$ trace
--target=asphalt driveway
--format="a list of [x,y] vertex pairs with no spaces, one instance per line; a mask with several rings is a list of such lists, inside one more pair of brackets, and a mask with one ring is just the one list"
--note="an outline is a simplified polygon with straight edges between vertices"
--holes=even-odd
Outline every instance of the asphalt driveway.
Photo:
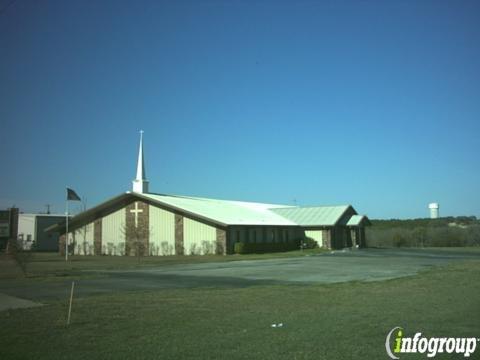
[[453,261],[460,261],[472,259],[480,260],[480,252],[456,250],[388,249],[367,249],[351,251],[338,251],[317,255],[287,258],[176,265],[125,270],[83,271],[79,279],[68,279],[56,278],[45,280],[26,279],[5,280],[0,283],[0,293],[32,300],[65,299],[68,295],[72,280],[76,280],[76,297],[112,292],[147,290],[167,288],[222,287],[241,287],[280,284],[292,284],[301,285],[355,281],[377,281],[413,275],[427,268],[445,265]]

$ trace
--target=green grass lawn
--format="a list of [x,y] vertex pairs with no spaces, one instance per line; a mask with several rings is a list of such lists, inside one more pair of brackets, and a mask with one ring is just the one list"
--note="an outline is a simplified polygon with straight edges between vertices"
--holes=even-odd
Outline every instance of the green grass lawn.
[[[72,325],[65,327],[66,301],[54,301],[40,308],[22,309],[0,312],[0,359],[284,359],[387,359],[384,345],[387,332],[395,326],[402,326],[408,336],[420,331],[427,336],[480,337],[480,261],[472,260],[431,269],[416,276],[380,282],[355,282],[327,285],[269,286],[227,289],[208,288],[190,289],[168,289],[144,292],[127,292],[93,296],[75,300],[72,315]],[[401,359],[426,358],[426,356],[402,355]],[[272,328],[271,323],[284,323],[282,328]],[[480,348],[470,358],[480,358]],[[444,359],[452,357],[444,355],[436,358]]]

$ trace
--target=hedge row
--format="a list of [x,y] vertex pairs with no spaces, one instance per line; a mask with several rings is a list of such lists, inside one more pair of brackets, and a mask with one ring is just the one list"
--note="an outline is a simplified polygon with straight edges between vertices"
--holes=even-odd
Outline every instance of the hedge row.
[[367,228],[367,245],[370,247],[451,247],[474,246],[480,246],[480,225],[461,226],[417,227],[412,229],[400,228],[377,228],[374,226]]
[[278,252],[282,252],[296,250],[300,248],[300,240],[296,240],[296,241],[284,243],[249,243],[239,242],[235,243],[234,248],[234,252],[237,254],[262,253]]

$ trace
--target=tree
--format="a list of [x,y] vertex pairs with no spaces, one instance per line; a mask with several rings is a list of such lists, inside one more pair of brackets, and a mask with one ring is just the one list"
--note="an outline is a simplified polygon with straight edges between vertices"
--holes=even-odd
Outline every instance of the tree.
[[418,227],[413,230],[412,235],[415,240],[417,248],[418,247],[425,247],[425,243],[427,238],[427,229],[424,227]]
[[32,250],[24,250],[22,244],[18,240],[14,239],[10,239],[8,245],[8,252],[22,271],[23,275],[26,276],[27,274],[27,266],[31,260],[33,256]]
[[[90,250],[89,245],[87,240],[88,226],[90,224],[85,224],[76,230],[75,233],[78,233],[80,239],[82,240],[81,245],[83,251],[83,255],[85,255],[90,254]],[[86,199],[82,201],[82,212],[86,211],[87,207]],[[80,246],[79,248],[79,253],[80,251]],[[76,236],[73,238],[76,239]]]
[[127,222],[122,225],[121,231],[125,238],[125,255],[129,256],[133,255],[137,257],[138,261],[140,262],[142,257],[148,254],[148,240],[150,236],[151,231],[146,224],[140,221],[136,224],[132,222]]

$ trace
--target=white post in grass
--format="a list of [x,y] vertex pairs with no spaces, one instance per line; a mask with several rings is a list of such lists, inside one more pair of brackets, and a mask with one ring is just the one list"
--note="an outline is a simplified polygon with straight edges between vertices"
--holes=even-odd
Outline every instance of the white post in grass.
[[71,291],[70,296],[69,307],[67,319],[67,327],[70,323],[71,313],[72,304],[73,300],[74,287],[75,283],[76,282],[72,281]]

